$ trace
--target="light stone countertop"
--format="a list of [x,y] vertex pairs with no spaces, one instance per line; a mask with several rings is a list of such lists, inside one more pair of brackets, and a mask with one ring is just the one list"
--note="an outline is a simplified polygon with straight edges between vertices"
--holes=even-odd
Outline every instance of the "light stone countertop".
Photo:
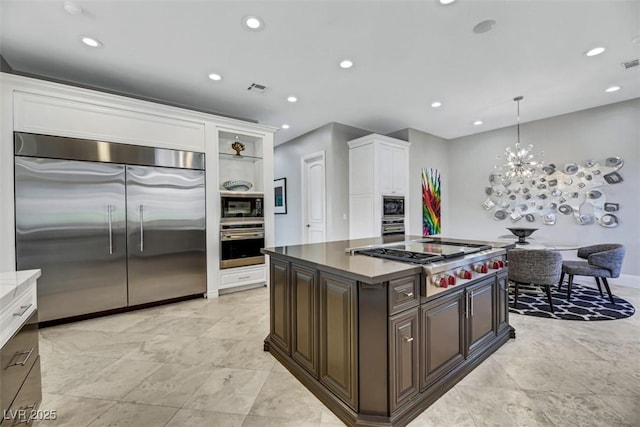
[[[17,321],[13,321],[13,313],[7,313],[7,310],[13,310],[12,306],[17,299],[22,297],[32,287],[35,292],[37,278],[41,276],[41,270],[37,269],[28,270],[9,272],[0,272],[0,322],[2,327],[0,329],[0,349],[9,340],[15,331]],[[35,304],[37,299],[33,297],[34,304],[25,315],[26,320],[36,308]]]
[[371,257],[362,255],[349,255],[346,249],[366,246],[393,243],[409,240],[425,239],[463,241],[487,244],[494,247],[513,247],[513,242],[492,242],[451,238],[443,236],[424,237],[407,235],[400,238],[396,237],[391,240],[380,237],[352,240],[337,241],[309,244],[265,248],[263,252],[268,255],[272,255],[301,261],[305,263],[314,265],[324,270],[366,283],[377,283],[421,272],[422,268],[420,265]]
[[25,289],[41,275],[41,270],[37,269],[32,270],[27,270],[11,272],[0,272],[0,313],[2,313],[11,303],[15,298],[22,294]]

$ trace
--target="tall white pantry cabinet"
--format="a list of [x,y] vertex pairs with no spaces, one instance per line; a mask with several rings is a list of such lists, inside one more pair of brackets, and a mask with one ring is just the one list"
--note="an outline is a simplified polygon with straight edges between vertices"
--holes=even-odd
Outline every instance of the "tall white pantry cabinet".
[[[102,92],[5,73],[0,73],[0,215],[0,271],[15,271],[14,167],[13,135],[15,131],[181,150],[186,150],[205,153],[206,169],[207,297],[217,297],[221,280],[228,289],[234,276],[247,277],[238,270],[225,275],[219,268],[220,244],[220,191],[223,178],[220,173],[221,136],[233,134],[260,142],[260,167],[253,168],[252,173],[258,172],[260,176],[251,177],[259,183],[264,194],[265,246],[272,246],[274,242],[273,153],[273,135],[277,128],[235,119],[218,116]],[[261,272],[257,266],[251,266],[250,276],[258,283],[268,281],[264,264]],[[248,284],[245,278],[243,286]]]
[[409,223],[408,215],[410,211],[408,195],[409,183],[409,152],[410,142],[377,134],[372,134],[349,141],[349,229],[350,239],[381,236],[382,202],[383,195],[405,196],[405,224]]

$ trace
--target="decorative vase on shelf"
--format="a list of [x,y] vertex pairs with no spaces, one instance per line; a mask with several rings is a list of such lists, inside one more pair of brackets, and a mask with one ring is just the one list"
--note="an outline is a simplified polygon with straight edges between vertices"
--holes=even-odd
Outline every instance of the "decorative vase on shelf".
[[236,156],[241,156],[240,152],[245,150],[245,146],[241,142],[235,141],[237,142],[232,143],[231,148],[236,151]]

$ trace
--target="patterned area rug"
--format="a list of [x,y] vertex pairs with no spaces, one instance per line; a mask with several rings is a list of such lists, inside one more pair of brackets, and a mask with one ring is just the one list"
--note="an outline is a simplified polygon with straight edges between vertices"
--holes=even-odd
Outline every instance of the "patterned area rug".
[[635,309],[632,304],[623,299],[613,295],[615,304],[611,304],[603,285],[604,296],[601,297],[596,284],[592,286],[586,286],[574,283],[572,287],[571,301],[567,302],[567,286],[565,282],[559,292],[556,286],[551,289],[553,305],[555,312],[551,313],[546,295],[543,291],[535,292],[521,290],[518,297],[518,307],[514,308],[514,296],[511,289],[509,296],[509,311],[513,313],[538,317],[568,320],[582,320],[586,321],[601,320],[613,320],[633,316]]

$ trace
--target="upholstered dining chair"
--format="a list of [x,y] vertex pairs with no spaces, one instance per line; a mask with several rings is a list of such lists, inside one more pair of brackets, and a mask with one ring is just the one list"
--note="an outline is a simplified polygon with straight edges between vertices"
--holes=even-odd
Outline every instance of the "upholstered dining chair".
[[591,276],[595,278],[601,296],[603,296],[600,280],[601,278],[612,304],[615,304],[607,279],[619,277],[625,253],[625,247],[620,244],[598,244],[590,246],[579,248],[577,252],[577,256],[588,261],[564,261],[562,267],[562,272],[559,283],[559,289],[561,289],[565,274],[569,274],[567,294],[567,300],[569,300],[574,276]]
[[515,284],[514,307],[517,308],[518,301],[519,287],[522,284],[533,284],[543,287],[546,293],[551,312],[555,312],[554,311],[550,287],[558,282],[561,274],[562,264],[562,255],[558,252],[547,250],[514,249],[508,251],[508,280]]

